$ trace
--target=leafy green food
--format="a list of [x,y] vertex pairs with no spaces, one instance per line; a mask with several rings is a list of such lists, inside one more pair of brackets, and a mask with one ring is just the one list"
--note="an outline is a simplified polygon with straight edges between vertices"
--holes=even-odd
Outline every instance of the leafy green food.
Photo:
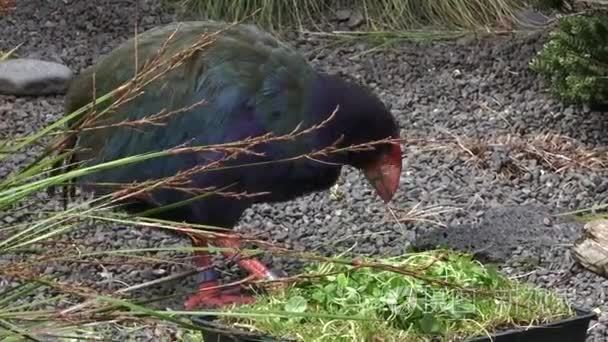
[[[448,341],[487,334],[494,331],[521,325],[540,324],[571,316],[570,308],[560,299],[553,294],[508,279],[491,267],[482,265],[467,255],[441,250],[408,254],[400,257],[381,260],[381,264],[397,268],[390,270],[382,270],[376,267],[362,267],[329,263],[316,263],[307,268],[303,280],[285,287],[273,294],[261,295],[256,303],[229,309],[231,313],[243,313],[243,315],[219,318],[224,323],[280,337],[306,341],[427,341],[438,337]],[[245,315],[254,312],[276,312],[276,316]]]

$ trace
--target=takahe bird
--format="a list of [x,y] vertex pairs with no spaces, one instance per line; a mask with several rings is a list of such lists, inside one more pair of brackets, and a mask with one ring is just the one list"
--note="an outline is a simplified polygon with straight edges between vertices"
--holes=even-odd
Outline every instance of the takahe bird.
[[[254,25],[226,23],[215,21],[176,22],[149,30],[125,42],[73,80],[67,93],[65,111],[70,113],[90,102],[93,96],[108,93],[134,76],[137,64],[140,70],[147,60],[162,50],[162,60],[201,41],[201,34],[221,31],[210,45],[187,57],[183,63],[162,77],[145,86],[143,93],[98,120],[95,129],[80,129],[67,146],[75,149],[70,161],[89,165],[143,153],[164,150],[178,146],[201,146],[226,143],[271,133],[277,136],[290,133],[299,126],[302,130],[327,120],[322,127],[290,140],[266,142],[255,147],[256,154],[243,154],[223,162],[224,169],[206,170],[189,175],[187,188],[223,188],[236,193],[263,194],[251,197],[237,197],[214,195],[187,201],[184,205],[154,214],[158,217],[187,223],[229,228],[235,227],[244,210],[255,203],[287,201],[306,194],[329,189],[337,181],[342,165],[360,168],[383,201],[390,201],[398,186],[402,164],[401,147],[395,140],[399,138],[399,128],[394,118],[379,99],[365,88],[332,75],[316,71],[295,50]],[[167,177],[222,159],[223,153],[206,151],[172,155],[99,172],[78,179],[80,186],[99,195],[110,192],[103,184],[128,184]],[[210,266],[209,270],[202,273],[198,292],[187,299],[185,306],[189,308],[251,302],[252,298],[218,289],[218,275],[211,265],[210,254],[196,252],[195,263],[198,267]],[[187,200],[198,194],[173,188],[157,188],[126,203],[125,211],[135,213]],[[341,148],[385,139],[391,141],[366,149],[344,150],[312,158],[294,158],[332,145]],[[118,123],[139,120],[164,110],[173,111],[181,108],[190,108],[167,117],[163,125],[144,125],[133,127]],[[276,278],[275,274],[255,258],[239,260],[239,266],[258,278]],[[239,248],[237,238],[217,238],[212,241],[216,247]],[[194,246],[206,247],[208,240],[190,236]],[[253,164],[245,167],[226,167],[243,164]],[[108,104],[97,106],[98,112]],[[193,107],[204,99],[206,103]]]

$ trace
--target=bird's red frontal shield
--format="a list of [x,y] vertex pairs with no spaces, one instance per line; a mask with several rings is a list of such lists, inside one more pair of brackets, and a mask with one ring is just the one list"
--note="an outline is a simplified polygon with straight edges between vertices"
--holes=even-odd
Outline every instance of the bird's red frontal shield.
[[399,185],[401,171],[402,169],[402,161],[400,144],[392,143],[391,148],[378,159],[363,169],[363,172],[368,181],[372,184],[377,193],[382,199],[386,203],[390,202],[396,191]]

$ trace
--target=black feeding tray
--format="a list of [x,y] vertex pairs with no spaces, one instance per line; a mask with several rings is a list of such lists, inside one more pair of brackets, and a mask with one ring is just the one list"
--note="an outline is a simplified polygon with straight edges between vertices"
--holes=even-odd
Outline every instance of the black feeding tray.
[[575,316],[573,317],[542,325],[532,327],[528,329],[523,328],[510,330],[500,333],[493,334],[492,337],[484,336],[470,339],[466,342],[561,342],[585,342],[590,321],[597,318],[596,314],[592,312],[575,309]]
[[[490,336],[481,336],[467,340],[466,342],[576,342],[585,342],[590,321],[596,319],[596,314],[585,310],[574,309],[576,314],[574,317],[543,325],[526,328],[514,329],[494,334]],[[212,321],[213,317],[199,317],[191,319],[199,328],[202,333],[204,342],[295,342],[295,340],[282,339],[266,335],[252,333],[226,326]]]

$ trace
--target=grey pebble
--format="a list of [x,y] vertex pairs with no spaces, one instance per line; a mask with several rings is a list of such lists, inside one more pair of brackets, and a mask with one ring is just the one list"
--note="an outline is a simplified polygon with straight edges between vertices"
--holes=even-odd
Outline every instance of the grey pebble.
[[21,95],[34,96],[60,94],[65,92],[73,74],[71,70],[65,65],[53,62],[34,59],[22,58],[15,58],[0,62],[0,94],[23,96]]

